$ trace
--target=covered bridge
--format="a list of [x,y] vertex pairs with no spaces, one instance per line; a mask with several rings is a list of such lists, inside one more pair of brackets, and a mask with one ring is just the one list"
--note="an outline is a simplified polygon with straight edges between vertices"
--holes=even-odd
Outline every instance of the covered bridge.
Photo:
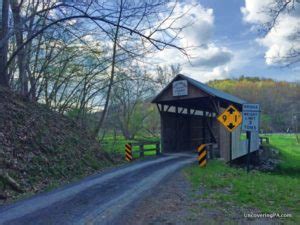
[[[237,97],[213,88],[206,85],[189,77],[179,74],[153,99],[152,103],[156,103],[161,116],[161,143],[163,152],[171,152],[194,151],[200,144],[207,143],[213,143],[215,156],[223,158],[227,161],[243,156],[247,153],[247,144],[246,140],[241,140],[241,128],[239,127],[231,134],[217,121],[216,116],[223,111],[230,105],[234,105],[237,109],[242,110],[242,106],[246,101]],[[258,134],[252,132],[251,151],[258,150]],[[230,151],[230,135],[232,140],[232,151]]]

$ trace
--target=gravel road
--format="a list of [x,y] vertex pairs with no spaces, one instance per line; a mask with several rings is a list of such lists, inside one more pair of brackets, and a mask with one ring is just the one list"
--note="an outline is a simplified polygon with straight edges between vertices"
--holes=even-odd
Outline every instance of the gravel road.
[[187,154],[174,154],[164,156],[151,160],[141,161],[109,171],[89,177],[77,183],[63,187],[54,191],[47,193],[38,195],[32,198],[8,206],[0,207],[0,224],[7,225],[31,225],[57,224],[61,225],[66,224],[104,224],[110,224],[126,211],[126,207],[135,201],[143,198],[145,193],[156,186],[173,173],[186,165],[195,161],[195,156]]

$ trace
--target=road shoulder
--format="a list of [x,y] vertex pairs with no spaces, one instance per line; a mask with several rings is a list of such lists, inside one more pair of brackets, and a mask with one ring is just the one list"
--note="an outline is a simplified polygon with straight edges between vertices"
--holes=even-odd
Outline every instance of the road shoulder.
[[225,203],[221,205],[218,203],[211,202],[204,198],[198,198],[202,195],[201,190],[194,190],[189,182],[186,178],[182,170],[170,176],[153,190],[144,193],[145,197],[128,206],[126,210],[121,213],[119,217],[115,219],[114,224],[117,225],[143,225],[147,224],[156,225],[166,224],[171,225],[181,225],[220,224],[278,224],[279,221],[265,218],[261,219],[250,219],[244,217],[244,213],[255,210],[256,209],[247,209],[236,206],[231,203]]

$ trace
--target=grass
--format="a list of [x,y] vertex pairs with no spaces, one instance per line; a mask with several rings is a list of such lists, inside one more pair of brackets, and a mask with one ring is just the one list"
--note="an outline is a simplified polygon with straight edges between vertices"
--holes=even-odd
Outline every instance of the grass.
[[275,148],[279,150],[280,157],[282,161],[279,165],[278,169],[278,173],[285,175],[292,176],[300,178],[300,144],[297,143],[295,135],[290,134],[286,135],[275,134],[269,136],[270,140],[270,145],[268,146]]
[[185,173],[190,180],[195,190],[204,190],[204,194],[196,194],[196,198],[203,198],[212,200],[213,204],[224,204],[224,202],[229,202],[235,205],[247,208],[254,208],[259,210],[263,213],[291,213],[293,218],[285,218],[285,221],[296,222],[300,223],[300,179],[299,175],[300,169],[300,145],[297,144],[295,136],[287,135],[270,135],[270,146],[279,150],[282,161],[275,172],[266,172],[252,171],[248,174],[244,169],[230,167],[223,162],[215,160],[209,161],[206,168],[201,169],[197,166],[193,166],[186,169]]

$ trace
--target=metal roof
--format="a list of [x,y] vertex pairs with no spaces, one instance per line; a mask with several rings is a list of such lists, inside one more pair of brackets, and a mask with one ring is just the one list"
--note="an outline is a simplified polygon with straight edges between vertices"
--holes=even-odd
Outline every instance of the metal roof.
[[202,83],[202,82],[195,80],[187,76],[180,74],[178,74],[158,95],[154,98],[152,102],[156,102],[155,101],[171,84],[171,83],[179,78],[185,79],[186,80],[191,84],[197,88],[198,88],[210,95],[214,97],[218,97],[218,98],[226,100],[234,103],[241,104],[247,103],[246,101],[242,99],[227,93],[211,87]]

